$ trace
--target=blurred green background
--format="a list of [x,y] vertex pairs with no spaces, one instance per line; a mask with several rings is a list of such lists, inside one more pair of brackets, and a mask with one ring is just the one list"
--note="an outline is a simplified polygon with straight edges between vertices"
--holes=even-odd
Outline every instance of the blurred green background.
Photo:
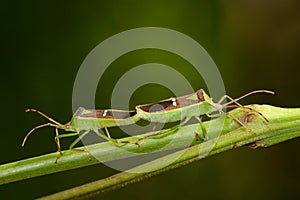
[[[300,107],[299,79],[300,65],[300,2],[296,0],[232,1],[221,0],[209,1],[170,0],[158,1],[153,0],[145,1],[130,0],[122,1],[53,1],[2,1],[1,6],[1,119],[2,133],[0,149],[0,164],[56,151],[53,128],[44,128],[32,136],[25,147],[21,149],[21,142],[27,131],[45,120],[34,114],[25,114],[24,110],[29,107],[38,108],[61,122],[68,122],[72,114],[72,90],[77,71],[84,59],[93,48],[110,36],[132,28],[152,26],[173,29],[189,36],[201,44],[209,53],[219,68],[228,94],[234,98],[252,90],[264,88],[276,91],[274,96],[258,95],[247,98],[241,103],[266,103],[284,107]],[[101,195],[94,199],[184,199],[279,199],[288,198],[299,199],[300,162],[299,158],[300,140],[296,139],[270,148],[253,150],[245,147],[221,154],[180,168],[118,190]],[[0,186],[0,197],[31,199],[112,175],[118,172],[104,165],[99,165],[32,179]],[[203,81],[192,76],[192,67],[185,61],[172,54],[156,50],[142,50],[127,54],[115,61],[107,72],[104,85],[98,86],[102,89],[101,95],[97,93],[96,102],[100,109],[110,107],[110,96],[117,77],[134,66],[145,63],[156,62],[168,65],[181,70],[195,89],[203,87]],[[168,89],[157,85],[148,85],[136,91],[130,102],[131,108],[135,105],[146,101],[150,102],[167,98],[172,94]],[[66,149],[73,138],[62,141]]]

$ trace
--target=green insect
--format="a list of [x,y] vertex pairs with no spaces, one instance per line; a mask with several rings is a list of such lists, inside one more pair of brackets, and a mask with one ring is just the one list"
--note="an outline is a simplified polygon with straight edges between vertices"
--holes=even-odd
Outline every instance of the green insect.
[[[238,107],[250,110],[255,113],[259,115],[268,123],[268,119],[264,117],[261,113],[249,107],[245,107],[238,103],[239,100],[253,94],[258,93],[265,93],[274,94],[274,92],[266,90],[258,90],[250,92],[236,99],[234,99],[227,95],[225,95],[216,103],[213,102],[211,98],[207,95],[203,89],[199,89],[196,93],[191,94],[176,98],[172,98],[161,101],[157,103],[136,106],[137,116],[145,120],[158,123],[165,122],[172,122],[181,121],[181,123],[170,129],[176,129],[184,124],[192,118],[197,119],[204,135],[203,140],[207,139],[206,138],[206,131],[202,124],[202,119],[203,115],[207,115],[209,117],[215,117],[219,116],[223,113],[223,109],[230,108],[234,108]],[[229,116],[246,129],[246,130],[255,134],[252,130],[247,127],[244,123],[234,116],[229,114]],[[226,99],[227,97],[230,101],[224,104],[220,103]],[[162,133],[158,131],[158,133],[146,136],[147,137],[160,134]],[[145,138],[141,138],[137,141],[144,139]],[[211,114],[216,112],[216,114]]]
[[[202,125],[202,116],[205,115],[212,117],[212,113],[216,112],[219,114],[223,114],[223,109],[228,108],[240,107],[251,110],[261,116],[265,121],[269,122],[262,114],[248,107],[245,107],[238,103],[239,100],[255,93],[265,93],[274,94],[274,92],[266,90],[257,90],[246,94],[236,99],[234,99],[226,95],[220,99],[219,103],[214,103],[211,98],[207,95],[203,89],[199,89],[196,93],[174,98],[167,99],[156,103],[136,106],[136,111],[128,111],[108,109],[104,110],[99,110],[87,109],[80,107],[74,114],[70,122],[65,124],[61,124],[39,111],[34,109],[27,109],[26,112],[36,112],[49,120],[51,122],[40,125],[28,132],[23,141],[22,145],[23,147],[29,135],[37,129],[48,126],[54,127],[56,134],[55,140],[58,148],[58,152],[62,155],[59,138],[61,138],[79,135],[79,136],[70,146],[70,150],[87,134],[91,131],[93,131],[101,137],[115,143],[119,142],[112,138],[108,132],[107,128],[111,127],[128,125],[136,123],[137,121],[141,119],[156,123],[164,123],[180,121],[182,122],[170,129],[176,129],[184,124],[192,118],[196,118],[198,120],[204,134],[204,140],[206,132]],[[242,126],[246,128],[250,132],[254,132],[234,116],[229,115]],[[66,131],[73,132],[59,135],[58,129],[62,129]],[[103,128],[106,132],[106,136],[98,131]],[[221,104],[227,97],[230,101],[224,104]],[[162,131],[149,136],[151,136],[164,133]],[[138,142],[146,137],[140,139],[134,144],[138,144]],[[80,131],[82,134],[78,135]]]
[[[48,126],[54,127],[56,134],[55,141],[58,148],[58,152],[62,155],[59,138],[74,136],[78,136],[80,131],[84,132],[71,144],[69,148],[72,149],[83,137],[89,133],[89,131],[93,131],[99,136],[107,140],[114,142],[115,140],[111,138],[107,128],[112,127],[132,124],[138,121],[139,119],[137,116],[135,111],[128,111],[108,109],[106,110],[96,110],[86,109],[80,106],[74,114],[70,122],[66,123],[67,124],[62,124],[54,120],[43,113],[35,109],[27,109],[26,112],[35,112],[41,115],[50,121],[49,123],[43,124],[36,127],[29,131],[22,142],[22,146],[24,146],[26,141],[29,136],[33,132],[37,129]],[[59,135],[58,129],[62,129],[71,133]],[[98,129],[105,128],[107,137],[100,133]]]

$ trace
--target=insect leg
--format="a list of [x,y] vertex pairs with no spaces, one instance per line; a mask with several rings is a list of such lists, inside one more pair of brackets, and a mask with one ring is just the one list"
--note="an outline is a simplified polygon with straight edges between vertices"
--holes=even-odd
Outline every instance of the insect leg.
[[204,117],[202,116],[198,117],[194,117],[198,120],[199,124],[199,125],[198,129],[200,127],[202,131],[203,135],[204,136],[200,136],[198,132],[195,132],[196,137],[198,137],[202,139],[202,140],[206,140],[207,138],[206,139],[207,133],[207,132],[204,126],[203,125],[202,118]]
[[243,106],[231,105],[232,106],[227,106],[227,108],[241,108],[249,110],[255,113],[256,114],[258,114],[261,118],[262,116],[263,120],[267,123],[271,123],[269,121],[263,114],[256,110],[250,107]]
[[228,106],[230,105],[228,104],[224,104],[226,105],[226,108],[232,108],[237,107],[250,110],[251,111],[252,111],[260,116],[268,123],[269,123],[269,121],[263,114],[256,110],[252,108],[244,106],[237,102],[237,100],[227,95],[224,96],[224,97],[229,99],[230,100],[229,104],[231,102],[232,103],[237,104],[235,105]]
[[[251,133],[256,134],[254,131],[249,128],[241,121],[236,117],[233,115],[229,113],[227,113],[228,116],[234,120],[239,124],[244,127],[247,131]],[[209,114],[205,114],[209,117],[217,117],[223,115],[221,114],[225,114],[226,113],[222,110],[219,110],[219,113],[217,114],[212,114],[214,115]],[[237,107],[239,106],[234,106]],[[242,107],[244,107],[243,105]],[[247,108],[246,106],[245,108]]]
[[228,112],[228,116],[234,120],[239,124],[244,127],[247,131],[251,133],[256,134],[254,131],[249,128],[242,122],[236,117],[233,115],[229,113]]
[[156,128],[158,124],[158,122],[156,122],[152,128],[151,131],[155,131]]
[[[80,134],[78,138],[75,138],[77,139],[73,141],[73,142],[69,147],[69,149],[73,149],[74,146],[85,136],[89,133],[89,130],[85,131],[81,134]],[[77,132],[76,134],[78,135]]]
[[[269,121],[263,114],[256,110],[252,108],[244,106],[237,102],[239,100],[254,93],[264,92],[267,93],[274,94],[273,92],[265,90],[257,90],[259,91],[254,91],[242,96],[242,97],[235,99],[234,99],[227,95],[224,95],[219,102],[221,102],[225,99],[223,98],[227,98],[231,101],[222,105],[219,108],[215,106],[221,104],[210,104],[214,107],[220,112],[225,113],[222,110],[222,108],[240,108],[247,109],[257,114],[263,118],[268,124],[269,122]],[[232,118],[236,121],[240,124],[242,123],[244,127],[245,125],[240,120],[238,121],[236,120],[237,118],[234,119],[235,118],[231,117]],[[209,113],[208,115],[207,113],[206,115],[210,117]],[[229,104],[234,104],[233,103],[237,105],[231,105]],[[249,130],[249,128],[246,129]],[[252,131],[251,131],[249,132],[254,132]]]
[[188,122],[190,118],[185,118],[184,121],[179,124],[174,126],[169,129],[160,131],[152,134],[147,135],[138,139],[135,143],[136,144],[139,146],[139,141],[144,140],[144,139],[156,136],[163,135],[167,135],[171,133],[173,133],[179,128],[184,125]]
[[106,137],[101,134],[101,132],[100,134],[98,130],[96,131],[95,131],[97,135],[105,139],[106,140],[110,141],[114,143],[118,143],[119,142],[111,137],[109,132],[107,128],[108,127],[104,127],[106,135],[108,136]]
[[112,138],[111,137],[107,128],[108,127],[104,127],[106,134],[108,137],[108,138]]
[[238,101],[227,95],[224,95],[220,100],[219,102],[221,103],[225,98],[226,100],[226,98],[230,100],[230,102],[228,102],[228,104],[226,103],[225,105],[229,105],[229,104],[234,103],[239,106],[243,106],[239,103],[238,102]]
[[[228,106],[233,103],[234,103],[238,106],[236,107],[241,107],[247,109],[248,109],[258,114],[268,123],[269,123],[268,119],[259,112],[251,108],[246,107],[241,105],[241,104],[238,103],[238,101],[246,97],[256,93],[263,93],[274,94],[274,92],[273,91],[263,90],[255,90],[257,91],[253,91],[246,94],[238,98],[234,99],[227,95],[224,96],[226,98],[230,99],[231,101],[226,103],[222,105],[223,108],[234,107],[232,106]],[[223,97],[221,98],[223,101]]]
[[207,114],[209,113],[205,114],[207,117],[214,118],[219,117],[224,113],[222,112],[214,114]]
[[107,129],[105,127],[105,130],[107,130],[106,134],[109,136],[106,136],[100,133],[99,130],[93,130],[97,135],[105,140],[110,141],[114,143],[118,143],[119,142],[115,139],[113,138],[111,138],[109,134]]
[[72,133],[62,134],[58,135],[57,138],[63,138],[68,137],[77,136],[78,135],[77,131],[76,133]]
[[58,147],[58,152],[60,153],[59,155],[56,159],[55,163],[57,163],[58,159],[63,155],[61,149],[59,139],[62,138],[74,136],[76,136],[79,134],[77,133],[71,133],[63,134],[59,135],[58,132],[58,130],[56,130],[56,137],[54,138],[56,143]]
[[58,128],[55,129],[56,135],[56,137],[54,138],[58,148],[58,152],[59,152],[61,156],[62,154],[60,143],[59,139],[58,135],[59,137]]
[[78,138],[74,141],[73,142],[70,146],[69,149],[72,150],[79,151],[83,151],[88,153],[88,160],[91,160],[91,156],[89,151],[86,149],[75,149],[74,146],[84,137],[89,133],[89,130],[84,131],[82,134],[80,134]]
[[22,148],[24,146],[27,139],[31,134],[32,133],[36,130],[41,128],[44,127],[49,126],[57,128],[59,128],[58,125],[50,123],[45,123],[47,124],[43,124],[36,127],[30,130],[27,134],[23,140],[22,144]]

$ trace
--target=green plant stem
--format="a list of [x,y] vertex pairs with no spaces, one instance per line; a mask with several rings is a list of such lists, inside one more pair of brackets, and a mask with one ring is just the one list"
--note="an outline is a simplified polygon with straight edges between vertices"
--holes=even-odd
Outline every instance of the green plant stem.
[[[60,157],[57,163],[54,162],[59,155],[58,152],[48,154],[11,163],[0,165],[0,185],[16,181],[34,177],[58,172],[95,164],[99,163],[99,161],[104,162],[115,160],[145,153],[153,152],[160,149],[169,144],[170,141],[173,141],[171,148],[181,148],[189,146],[193,141],[195,137],[194,132],[188,130],[195,130],[198,126],[197,124],[183,127],[177,134],[169,134],[164,137],[157,136],[153,139],[149,138],[140,141],[140,146],[133,144],[121,144],[120,146],[116,146],[109,142],[105,142],[77,149],[83,150],[87,148],[92,156],[89,161],[87,152],[70,150],[63,151],[63,156]],[[226,119],[224,126],[224,133],[240,126],[235,123],[230,123],[232,119]],[[138,137],[130,137],[122,140],[131,141],[136,141],[139,137],[143,137],[148,134],[145,134]],[[211,124],[218,124],[220,120],[212,120]],[[174,140],[175,136],[177,140]]]
[[[200,159],[202,155],[206,156],[206,152],[210,155],[251,143],[256,143],[260,146],[265,146],[260,144],[267,144],[271,145],[280,142],[299,136],[300,130],[300,109],[293,109],[281,108],[265,105],[255,105],[253,108],[263,114],[270,122],[267,126],[261,118],[249,114],[248,110],[240,109],[235,109],[229,113],[244,121],[248,121],[247,126],[257,133],[255,134],[245,131],[245,128],[241,127],[232,119],[227,117],[225,120],[224,127],[221,135],[213,146],[213,149],[206,149],[209,143],[215,142],[213,138],[205,142],[198,144],[195,140],[195,130],[198,130],[198,124],[184,126],[178,130],[176,134],[166,134],[145,139],[140,142],[140,147],[134,144],[125,144],[118,147],[107,142],[89,146],[88,149],[94,157],[89,162],[86,152],[72,151],[64,151],[64,155],[60,158],[57,164],[53,164],[58,154],[54,153],[11,163],[0,166],[0,184],[3,184],[19,180],[76,168],[98,163],[98,159],[102,162],[120,159],[135,155],[141,153],[148,153],[162,148],[171,141],[175,141],[170,148],[173,149],[187,147],[192,143],[196,145],[187,149],[168,155],[135,168],[132,170],[153,171],[145,173],[131,173],[123,172],[114,176],[96,183],[97,188],[89,185],[79,186],[87,189],[78,188],[72,189],[78,192],[66,192],[61,197],[71,198],[74,194],[77,197],[96,193],[119,187],[126,184],[160,173],[163,171]],[[213,136],[217,130],[213,128],[218,126],[222,122],[221,118],[204,123],[204,127],[210,127]],[[169,159],[180,154],[181,156],[176,161],[166,167],[162,168]],[[136,141],[137,136],[123,139],[125,140]],[[201,153],[199,158],[199,148],[201,148]]]
[[[45,200],[58,199],[86,198],[97,195],[101,193],[113,190],[145,179],[169,170],[179,167],[204,158],[204,157],[198,155],[210,150],[206,148],[209,147],[204,142],[187,149],[176,152],[139,166],[130,170],[131,171],[140,171],[141,173],[122,172],[107,178],[96,181],[51,195],[41,198]],[[266,130],[258,131],[256,136],[245,139],[244,134],[248,134],[244,130],[238,129],[220,137],[212,150],[208,153],[206,157],[228,150],[258,141],[258,142],[265,141],[272,141],[272,145],[277,143],[300,136],[300,125],[299,120],[294,120],[296,121],[284,122],[272,126],[270,130]],[[161,168],[166,162],[178,157],[178,159],[173,163],[167,167]],[[264,147],[262,144],[255,147]],[[289,134],[289,138],[285,136]]]

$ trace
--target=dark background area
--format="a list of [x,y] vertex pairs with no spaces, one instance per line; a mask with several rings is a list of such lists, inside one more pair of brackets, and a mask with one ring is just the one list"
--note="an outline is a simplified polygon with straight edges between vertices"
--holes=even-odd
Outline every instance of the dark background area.
[[[287,0],[193,1],[184,0],[162,1],[135,1],[127,0],[123,1],[6,1],[1,1],[1,117],[2,133],[0,149],[0,164],[6,163],[56,151],[56,147],[53,139],[54,133],[51,128],[44,128],[32,136],[25,147],[21,148],[22,139],[30,129],[45,120],[34,114],[25,113],[24,110],[29,107],[38,108],[61,122],[67,122],[72,115],[72,89],[77,72],[82,62],[92,49],[104,40],[113,35],[132,28],[152,26],[172,29],[186,34],[202,45],[209,53],[217,65],[224,81],[227,94],[235,98],[254,89],[270,89],[276,92],[275,96],[258,95],[247,98],[241,103],[265,103],[285,107],[300,107],[299,65],[300,45],[300,2],[296,0]],[[253,150],[246,147],[223,153],[157,176],[143,182],[130,185],[124,188],[101,195],[100,199],[130,199],[135,198],[154,199],[267,199],[300,198],[299,184],[300,176],[299,170],[300,166],[299,155],[300,140],[296,139],[270,148]],[[118,172],[104,165],[100,164],[93,166],[36,178],[0,186],[0,197],[30,199],[38,197],[109,176]],[[143,63],[156,62],[183,69],[182,73],[188,77],[193,68],[172,54],[156,50],[132,52],[115,61],[106,75],[105,84],[101,94],[97,93],[96,104],[101,108],[110,107],[110,95],[116,80],[112,77],[121,76],[124,71],[117,69],[125,66],[129,68]],[[131,100],[131,107],[145,101],[154,102],[168,97],[172,94],[168,89],[157,85],[148,85],[136,91]],[[190,82],[194,89],[203,87],[201,80],[191,78]],[[62,141],[66,149],[73,138]]]

